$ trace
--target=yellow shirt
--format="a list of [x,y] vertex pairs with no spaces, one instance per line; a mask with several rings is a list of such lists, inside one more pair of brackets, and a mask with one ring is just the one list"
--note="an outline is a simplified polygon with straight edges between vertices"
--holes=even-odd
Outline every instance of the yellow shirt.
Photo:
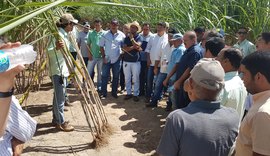
[[253,103],[248,113],[245,117],[241,124],[239,134],[237,138],[236,145],[236,156],[252,156],[253,152],[253,151],[260,154],[265,155],[270,155],[270,90],[262,92],[253,95]]

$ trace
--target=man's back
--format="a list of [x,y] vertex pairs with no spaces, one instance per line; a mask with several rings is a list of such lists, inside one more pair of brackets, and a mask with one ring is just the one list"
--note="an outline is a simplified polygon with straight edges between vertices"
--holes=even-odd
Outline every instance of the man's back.
[[186,156],[227,156],[232,145],[237,135],[239,119],[238,115],[236,111],[230,108],[220,107],[220,102],[195,101],[190,103],[187,107],[173,112],[168,116],[165,129],[159,146],[157,150],[160,155],[167,156],[172,156],[176,155],[181,156],[181,155]]

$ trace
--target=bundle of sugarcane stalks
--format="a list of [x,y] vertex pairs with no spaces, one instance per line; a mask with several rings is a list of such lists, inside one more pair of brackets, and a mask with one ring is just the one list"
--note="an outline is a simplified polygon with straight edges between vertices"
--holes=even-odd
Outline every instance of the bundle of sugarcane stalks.
[[[80,100],[86,119],[88,125],[90,129],[93,139],[92,145],[95,147],[98,147],[107,142],[106,138],[107,134],[111,132],[111,129],[109,125],[103,108],[102,103],[96,90],[93,82],[84,63],[83,58],[80,52],[80,50],[76,43],[75,37],[72,35],[70,39],[72,44],[75,48],[77,52],[77,61],[73,58],[71,54],[68,50],[68,47],[62,48],[61,51],[63,55],[73,82],[75,87],[77,91],[81,96]],[[58,29],[56,25],[47,25],[53,33],[56,40],[62,39],[61,38],[58,33]],[[45,14],[45,18],[55,20],[53,13],[49,11],[49,13]],[[57,16],[61,16],[62,12]]]

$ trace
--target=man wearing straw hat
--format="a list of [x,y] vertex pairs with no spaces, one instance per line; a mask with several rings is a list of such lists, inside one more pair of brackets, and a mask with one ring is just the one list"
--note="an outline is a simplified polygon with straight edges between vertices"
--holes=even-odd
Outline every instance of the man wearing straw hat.
[[74,27],[74,26],[78,21],[70,14],[67,13],[62,15],[60,19],[58,24],[59,30],[59,34],[61,38],[61,40],[54,43],[55,40],[52,40],[48,49],[49,63],[49,67],[50,75],[53,85],[54,89],[53,106],[53,115],[52,124],[58,129],[66,132],[73,131],[74,129],[64,117],[64,106],[66,99],[66,92],[67,78],[69,74],[68,68],[63,55],[60,50],[64,48],[69,48],[72,43],[70,42],[68,33],[72,31]]
[[[124,99],[127,100],[131,98],[132,98],[132,82],[134,83],[133,98],[135,102],[139,101],[138,94],[139,96],[140,76],[140,63],[139,59],[140,57],[139,53],[141,50],[141,46],[142,40],[139,34],[138,34],[141,30],[141,28],[138,22],[134,21],[135,22],[130,23],[130,32],[126,38],[125,37],[123,48],[124,52],[123,57],[123,67],[125,78],[126,88],[127,94]],[[130,80],[133,79],[133,81]]]

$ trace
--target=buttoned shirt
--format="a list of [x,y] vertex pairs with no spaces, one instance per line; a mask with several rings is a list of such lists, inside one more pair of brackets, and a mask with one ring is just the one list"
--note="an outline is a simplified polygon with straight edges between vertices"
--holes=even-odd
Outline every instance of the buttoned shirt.
[[166,46],[168,42],[168,36],[165,32],[162,36],[157,35],[159,34],[154,34],[150,39],[147,45],[147,48],[144,50],[150,55],[151,65],[149,66],[153,66],[155,65],[155,61],[158,56],[161,52]]
[[[167,71],[168,75],[169,74],[175,65],[177,62],[178,64],[183,54],[186,49],[183,44],[181,44],[172,51],[171,58],[168,64]],[[174,72],[174,75],[170,78],[174,83],[176,75]]]
[[100,30],[98,33],[95,29],[94,31],[90,32],[88,37],[87,44],[88,42],[88,46],[89,44],[91,48],[91,52],[94,58],[99,58],[103,57],[101,55],[99,43],[102,36],[105,32],[104,30]]
[[10,110],[8,118],[7,125],[4,136],[0,138],[0,156],[12,156],[13,154],[12,150],[11,139],[14,137],[23,142],[26,142],[30,140],[33,136],[36,130],[36,125],[37,125],[36,121],[32,119],[26,111],[22,110],[21,106],[19,105],[19,101],[13,96],[11,101]]
[[151,32],[146,36],[144,36],[143,33],[140,33],[140,35],[142,39],[142,46],[141,44],[142,51],[140,53],[140,60],[143,61],[147,61],[147,58],[145,50],[150,39],[153,35]]
[[[66,77],[70,76],[69,75],[68,67],[67,66],[63,55],[61,51],[60,50],[56,50],[55,39],[56,38],[52,38],[50,41],[50,44],[48,50],[49,64],[50,62],[49,70],[50,76],[57,75],[61,76],[62,75]],[[59,34],[62,39],[64,42],[65,46],[64,48],[68,48],[70,45],[71,44],[69,40],[68,34],[63,28],[59,28]],[[67,50],[69,49],[65,49]]]
[[225,86],[223,90],[220,95],[221,103],[224,106],[234,108],[238,113],[240,117],[240,119],[242,119],[244,112],[244,106],[245,100],[247,96],[247,92],[243,82],[239,76],[237,71],[233,71],[231,72],[226,72],[225,75],[224,79],[225,81]]
[[82,57],[88,57],[88,53],[89,53],[87,46],[87,42],[88,36],[90,32],[81,31],[78,35],[77,42],[80,46],[80,50],[82,55]]
[[246,39],[245,40],[241,42],[237,42],[233,47],[238,48],[243,52],[244,57],[256,51],[256,49],[255,45]]
[[238,129],[238,124],[239,118],[237,113],[234,109],[221,106],[218,101],[211,101],[213,102],[198,100],[190,103],[187,107],[174,111],[168,115],[165,126],[159,145],[156,152],[163,156],[227,156],[230,150],[237,135]]
[[103,46],[105,51],[105,56],[106,60],[112,64],[118,61],[121,51],[122,53],[121,47],[125,38],[125,34],[122,32],[118,30],[115,34],[111,34],[113,33],[109,30],[110,31],[105,32],[102,36],[100,40],[99,44],[102,48]]
[[255,152],[262,155],[270,155],[269,140],[270,142],[270,90],[262,92],[253,95],[253,103],[251,107],[246,115],[243,120],[240,127],[239,134],[237,138],[236,145],[236,156],[252,156],[254,151]]

